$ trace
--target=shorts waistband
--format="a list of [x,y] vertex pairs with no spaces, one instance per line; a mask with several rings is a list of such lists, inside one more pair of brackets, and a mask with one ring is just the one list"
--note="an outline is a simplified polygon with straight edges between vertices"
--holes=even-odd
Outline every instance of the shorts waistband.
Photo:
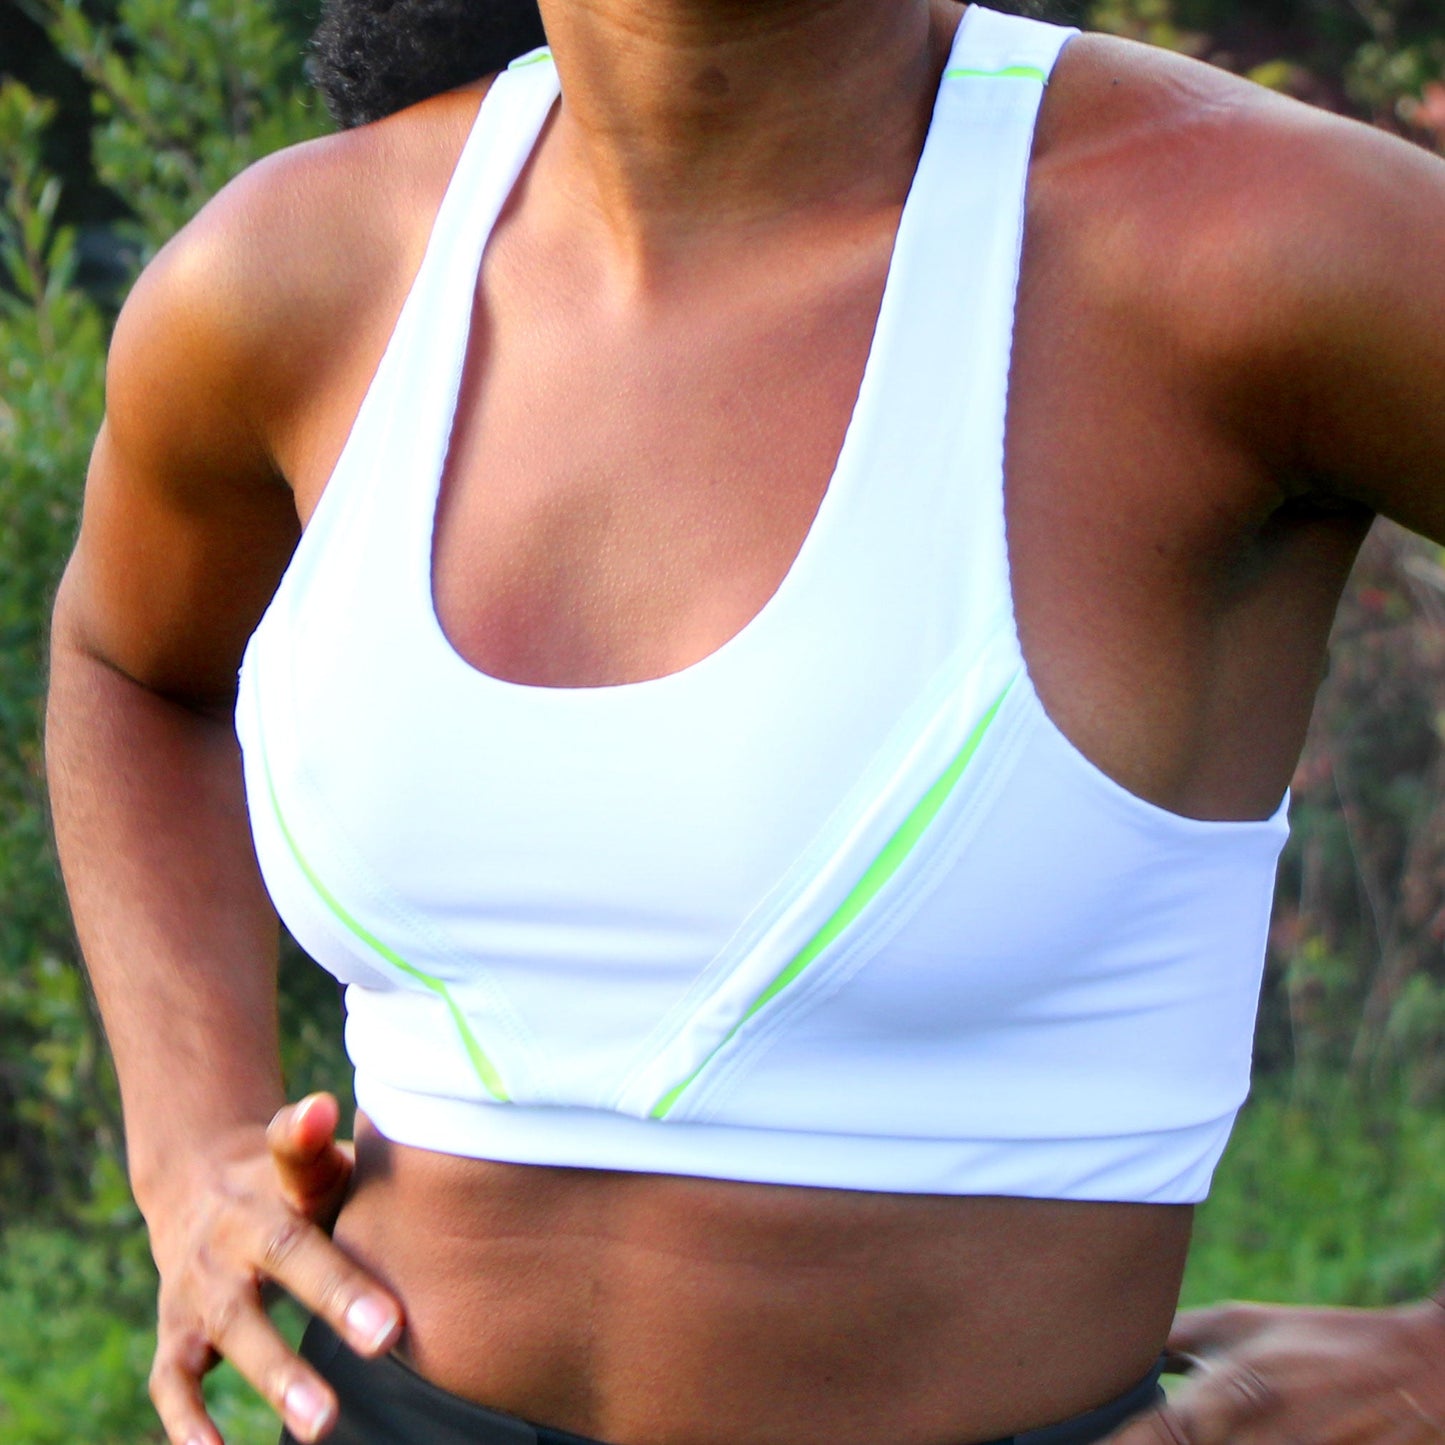
[[1096,1408],[1058,1423],[1019,1433],[995,1445],[1087,1445],[1106,1438],[1127,1420],[1154,1407],[1163,1401],[1163,1392],[1159,1382],[1163,1367],[1163,1357],[1131,1390]]
[[[469,1401],[432,1383],[392,1355],[369,1361],[357,1356],[322,1320],[312,1319],[302,1343],[301,1353],[336,1391],[341,1405],[340,1417],[327,1445],[607,1445],[599,1440],[532,1423]],[[1162,1361],[1129,1391],[1104,1405],[1064,1421],[990,1442],[986,1445],[1090,1445],[1107,1437],[1127,1419],[1154,1406],[1163,1397],[1159,1385]],[[297,1445],[290,1433],[283,1432],[280,1445]]]

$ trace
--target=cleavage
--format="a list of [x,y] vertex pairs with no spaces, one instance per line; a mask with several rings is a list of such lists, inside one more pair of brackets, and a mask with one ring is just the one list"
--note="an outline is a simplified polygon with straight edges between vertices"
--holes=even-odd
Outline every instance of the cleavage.
[[440,625],[455,651],[474,669],[508,682],[566,689],[627,684],[682,671],[725,645],[760,613],[785,579],[823,502],[856,401],[883,291],[892,227],[877,226],[873,245],[851,247],[841,273],[809,254],[807,267],[752,256],[667,300],[631,305],[610,303],[563,268],[553,277],[521,265],[505,233],[493,238],[475,301],[466,367],[440,492],[433,541],[433,600]]

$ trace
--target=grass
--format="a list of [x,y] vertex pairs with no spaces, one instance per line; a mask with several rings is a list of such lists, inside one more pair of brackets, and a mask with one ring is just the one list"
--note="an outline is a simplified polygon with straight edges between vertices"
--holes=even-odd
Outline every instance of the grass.
[[1421,1296],[1436,1288],[1445,1272],[1445,1108],[1362,1106],[1346,1097],[1311,1106],[1269,1093],[1246,1108],[1218,1173],[1210,1200],[1199,1211],[1183,1295],[1186,1306],[1233,1298],[1341,1305],[1381,1305]]

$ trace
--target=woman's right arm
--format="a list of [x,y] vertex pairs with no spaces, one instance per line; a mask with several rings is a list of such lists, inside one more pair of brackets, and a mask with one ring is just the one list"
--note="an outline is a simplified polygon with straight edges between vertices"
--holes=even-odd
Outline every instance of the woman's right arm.
[[275,428],[285,420],[295,317],[257,271],[266,209],[224,203],[172,243],[141,279],[118,324],[107,376],[107,419],[92,456],[79,539],[58,593],[53,625],[46,758],[57,840],[77,930],[120,1076],[130,1174],[161,1275],[158,1345],[150,1389],[172,1445],[220,1445],[201,1396],[201,1376],[224,1354],[279,1411],[299,1440],[324,1434],[336,1412],[331,1391],[297,1358],[263,1313],[261,1283],[273,1279],[366,1354],[389,1348],[400,1331],[400,1305],[333,1245],[325,1230],[345,1188],[350,1160],[334,1142],[335,1104],[324,1099],[285,1112],[276,1030],[276,921],[253,854],[232,712],[240,656],[297,540],[296,506],[273,461]]

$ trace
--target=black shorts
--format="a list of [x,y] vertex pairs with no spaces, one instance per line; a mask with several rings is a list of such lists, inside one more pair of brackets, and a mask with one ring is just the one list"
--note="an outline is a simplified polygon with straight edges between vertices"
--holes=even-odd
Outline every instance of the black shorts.
[[[430,1383],[392,1355],[368,1361],[357,1356],[321,1321],[312,1319],[300,1352],[335,1390],[340,1402],[340,1418],[326,1445],[603,1445],[590,1438],[536,1425],[471,1402]],[[993,1445],[1088,1445],[1110,1434],[1127,1419],[1155,1405],[1162,1397],[1157,1366],[1144,1380],[1116,1400],[1070,1420],[1010,1437]],[[288,1432],[283,1432],[280,1445],[298,1445]]]

